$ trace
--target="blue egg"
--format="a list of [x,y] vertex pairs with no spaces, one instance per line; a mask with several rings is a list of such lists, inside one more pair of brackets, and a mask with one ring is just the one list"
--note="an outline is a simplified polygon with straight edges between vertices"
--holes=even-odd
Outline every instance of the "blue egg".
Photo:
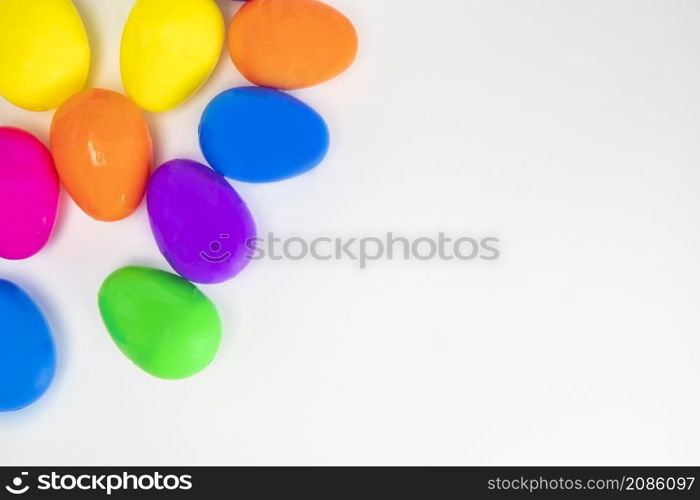
[[41,397],[48,388],[54,376],[56,361],[54,342],[49,328],[41,312],[32,300],[21,288],[6,280],[0,280],[0,411],[11,411],[20,409],[29,405]]
[[215,97],[204,110],[199,128],[200,145],[204,156],[212,167],[226,177],[236,180],[255,183],[278,181],[304,173],[319,164],[327,153],[329,142],[328,128],[322,117],[309,106],[288,94],[274,89],[259,87],[241,87],[227,90]]

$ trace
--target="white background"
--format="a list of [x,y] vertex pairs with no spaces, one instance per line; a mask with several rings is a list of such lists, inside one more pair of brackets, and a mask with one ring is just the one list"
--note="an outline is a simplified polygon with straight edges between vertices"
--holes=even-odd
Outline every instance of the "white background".
[[[258,262],[226,285],[202,287],[220,308],[226,331],[216,362],[198,376],[179,382],[162,381],[140,371],[118,351],[101,323],[95,297],[102,280],[117,267],[136,263],[168,269],[150,236],[144,206],[129,220],[111,224],[92,221],[64,195],[56,235],[42,254],[23,262],[0,262],[0,274],[27,288],[46,311],[54,330],[60,357],[56,381],[44,398],[24,411],[0,415],[0,464],[13,464],[700,464],[700,0],[337,0],[330,2],[355,21],[362,45],[352,69],[330,83],[295,93],[325,116],[332,132],[332,149],[323,165],[305,176],[272,185],[234,184],[255,214],[260,231],[292,236],[372,236],[391,231],[413,237],[438,233],[500,237],[502,258],[495,262],[378,262],[361,272],[353,262]],[[201,110],[218,91],[245,83],[224,53],[214,75],[194,98],[174,112],[148,116],[157,146],[156,163],[183,156],[202,161],[196,131]],[[93,63],[90,85],[121,90],[117,49],[131,0],[76,0],[91,37]],[[0,102],[0,124],[24,127],[45,140],[52,113],[30,113]],[[228,21],[239,4],[221,0]]]

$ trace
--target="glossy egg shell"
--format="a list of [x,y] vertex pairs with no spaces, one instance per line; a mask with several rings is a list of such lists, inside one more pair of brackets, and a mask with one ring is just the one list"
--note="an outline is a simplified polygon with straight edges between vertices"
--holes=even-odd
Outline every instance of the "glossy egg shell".
[[82,90],[88,77],[90,58],[90,49],[87,35],[80,16],[71,0],[0,0],[0,94],[13,104],[26,109],[36,111],[54,109],[72,95]]
[[51,127],[50,139],[52,152],[61,181],[75,202],[90,216],[100,221],[113,221],[125,218],[135,211],[143,199],[151,169],[152,157],[152,147],[149,129],[141,111],[128,97],[113,91],[101,89],[91,89],[74,96],[63,104],[55,113]]
[[221,342],[221,322],[215,306],[199,289],[179,276],[155,269],[142,267],[125,267],[113,272],[104,282],[99,290],[98,303],[103,321],[112,338],[124,355],[149,374],[166,379],[179,379],[191,376],[205,368],[214,358]]
[[44,247],[50,238],[56,222],[60,190],[59,182],[51,155],[43,143],[26,131],[10,127],[0,127],[0,258],[11,259],[24,259],[32,256]]
[[225,31],[223,16],[214,0],[137,0],[125,25],[121,45],[121,68],[122,80],[126,93],[140,106],[150,111],[159,112],[174,108],[191,96],[207,79],[217,63],[223,46]]
[[352,23],[342,14],[331,6],[316,0],[252,0],[243,5],[233,18],[229,27],[227,43],[230,55],[237,68],[249,81],[257,85],[287,90],[308,87],[322,83],[342,73],[355,59],[358,47],[358,38]]
[[326,155],[329,145],[329,130],[323,118],[313,109],[298,99],[278,90],[258,87],[242,87],[227,90],[215,97],[207,106],[202,116],[199,131],[201,149],[209,164],[222,175],[236,180],[248,182],[269,182],[283,180],[303,173],[318,165]]
[[56,369],[56,353],[51,331],[42,313],[26,292],[12,282],[0,279],[0,411],[14,411],[30,405],[42,396],[51,384]]
[[219,283],[232,278],[248,265],[252,252],[248,247],[257,232],[252,216],[245,203],[225,179],[212,169],[193,161],[180,159],[167,162],[155,171],[149,183],[147,202],[150,224],[159,249],[177,273],[190,281],[198,283]]

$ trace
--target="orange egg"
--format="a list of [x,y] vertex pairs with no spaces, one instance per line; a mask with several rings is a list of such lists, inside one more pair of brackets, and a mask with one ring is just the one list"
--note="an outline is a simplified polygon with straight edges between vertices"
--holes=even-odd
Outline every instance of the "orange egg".
[[356,32],[351,22],[342,14],[333,8],[317,0],[251,0],[239,9],[230,24],[227,43],[232,60],[244,77],[257,85],[289,90],[312,86],[328,80],[343,72],[355,59],[358,44]]
[[139,108],[127,97],[116,92],[102,89],[92,89],[80,93],[67,100],[55,113],[51,127],[50,138],[51,148],[58,174],[67,191],[84,212],[100,221],[113,221],[125,218],[135,211],[143,199],[151,171],[152,157],[152,144],[148,126]]

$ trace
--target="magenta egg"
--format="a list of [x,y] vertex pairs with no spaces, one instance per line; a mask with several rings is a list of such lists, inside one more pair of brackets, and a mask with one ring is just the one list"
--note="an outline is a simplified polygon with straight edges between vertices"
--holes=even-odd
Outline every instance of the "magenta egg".
[[51,235],[55,224],[59,201],[60,185],[51,154],[44,144],[31,134],[21,129],[10,127],[0,127],[0,258],[17,260],[31,257],[44,247]]

